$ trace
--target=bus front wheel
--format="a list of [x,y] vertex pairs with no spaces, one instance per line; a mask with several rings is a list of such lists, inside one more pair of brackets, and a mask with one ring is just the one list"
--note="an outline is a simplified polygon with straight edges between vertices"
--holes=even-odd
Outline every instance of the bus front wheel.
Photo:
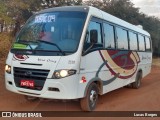
[[80,101],[81,107],[83,111],[93,111],[96,107],[98,99],[98,88],[96,84],[97,83],[92,83],[88,88],[87,92],[86,97],[82,98]]

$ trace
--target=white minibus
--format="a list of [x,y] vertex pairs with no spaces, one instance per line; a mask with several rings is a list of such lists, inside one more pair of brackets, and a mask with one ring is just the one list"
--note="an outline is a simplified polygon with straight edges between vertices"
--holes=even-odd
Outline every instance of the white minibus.
[[97,104],[98,96],[125,86],[129,86],[136,89],[140,87],[141,83],[141,79],[151,72],[152,54],[152,48],[150,34],[143,29],[122,20],[98,9],[90,6],[71,6],[67,7],[57,7],[44,10],[34,14],[26,23],[18,34],[8,55],[5,68],[5,85],[8,90],[20,94],[25,95],[28,100],[35,100],[36,98],[59,99],[79,99],[81,107],[83,111],[93,111]]

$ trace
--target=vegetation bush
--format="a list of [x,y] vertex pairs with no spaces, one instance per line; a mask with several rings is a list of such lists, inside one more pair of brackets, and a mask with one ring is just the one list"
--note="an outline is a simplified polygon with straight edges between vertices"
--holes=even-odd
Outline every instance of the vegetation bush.
[[4,33],[2,34],[1,32],[0,37],[0,59],[5,58],[7,55],[9,51],[11,44],[11,40],[12,38],[10,34]]

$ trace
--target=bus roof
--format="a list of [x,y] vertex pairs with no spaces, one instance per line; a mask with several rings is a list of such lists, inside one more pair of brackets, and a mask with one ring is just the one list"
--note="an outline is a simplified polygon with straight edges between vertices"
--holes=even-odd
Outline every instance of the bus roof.
[[75,11],[88,12],[89,10],[89,6],[64,6],[60,7],[57,7],[45,9],[37,13],[44,13],[48,12],[61,11]]
[[43,13],[49,12],[60,11],[77,11],[86,12],[90,14],[88,15],[94,16],[107,21],[124,27],[140,33],[145,35],[150,36],[150,34],[146,31],[142,29],[137,26],[127,22],[108,13],[94,7],[90,6],[63,6],[61,7],[56,7],[43,10],[39,12],[38,13],[38,14]]
[[108,13],[103,11],[91,6],[89,6],[89,10],[90,14],[97,17],[105,20],[112,23],[116,24],[120,26],[123,26],[124,27],[140,33],[145,35],[150,36],[150,34],[146,31],[141,28],[140,28],[137,26],[127,22],[123,20],[112,15]]

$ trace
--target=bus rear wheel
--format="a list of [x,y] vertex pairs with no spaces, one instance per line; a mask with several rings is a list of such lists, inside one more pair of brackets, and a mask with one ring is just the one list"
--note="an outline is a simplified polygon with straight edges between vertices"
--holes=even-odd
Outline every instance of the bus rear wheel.
[[98,88],[96,84],[94,83],[92,83],[89,87],[87,91],[87,93],[86,97],[82,98],[80,101],[81,109],[84,111],[93,111],[96,107],[98,99]]
[[142,72],[138,72],[136,77],[136,81],[130,85],[132,85],[132,88],[136,89],[140,88],[141,84],[142,76]]

